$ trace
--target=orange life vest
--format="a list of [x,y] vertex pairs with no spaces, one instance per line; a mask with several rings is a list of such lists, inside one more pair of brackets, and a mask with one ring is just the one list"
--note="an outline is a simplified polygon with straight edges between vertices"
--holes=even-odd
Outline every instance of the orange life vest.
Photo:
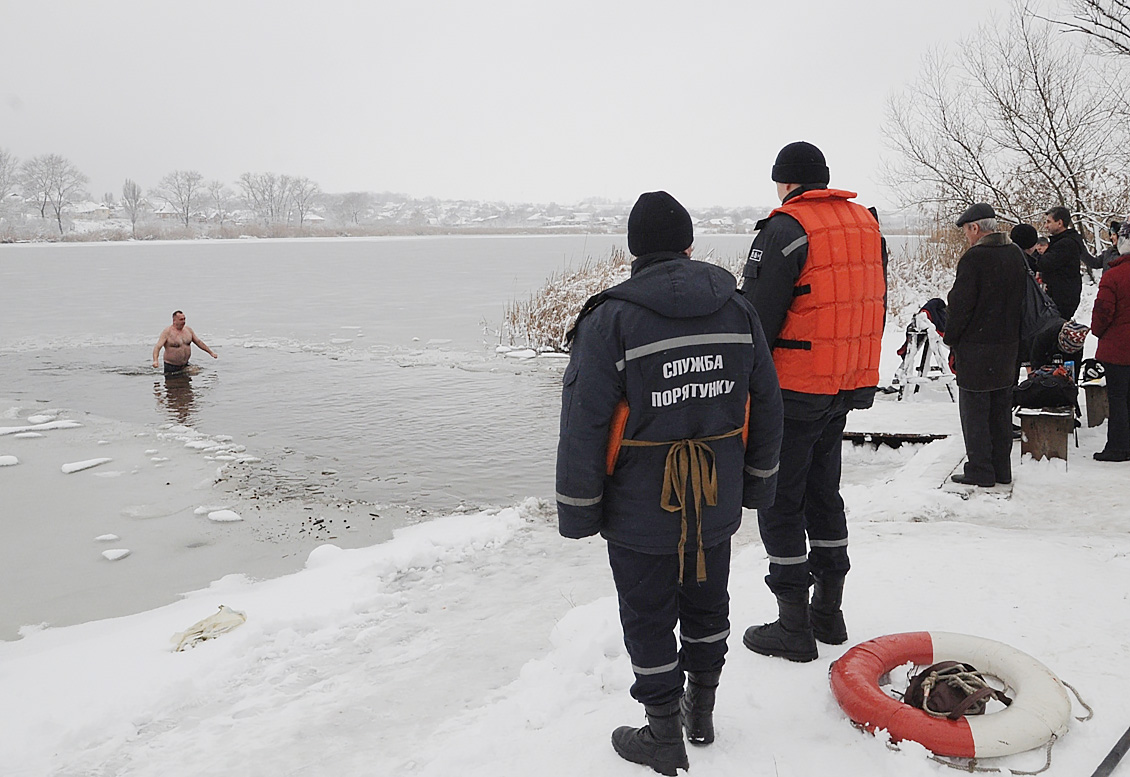
[[848,201],[857,194],[845,190],[824,189],[807,191],[791,199],[769,214],[785,213],[799,221],[808,237],[807,260],[794,289],[794,298],[772,350],[781,388],[809,394],[834,394],[842,390],[876,386],[880,380],[878,370],[884,318],[885,281],[882,264],[881,230],[875,218],[864,206]]

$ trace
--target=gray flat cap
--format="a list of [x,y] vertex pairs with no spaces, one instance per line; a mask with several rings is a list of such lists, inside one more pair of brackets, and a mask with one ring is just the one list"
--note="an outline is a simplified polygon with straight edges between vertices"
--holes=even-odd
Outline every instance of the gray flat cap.
[[956,226],[960,227],[967,223],[989,218],[996,218],[996,214],[992,206],[986,203],[975,203],[965,210],[959,217],[956,222]]

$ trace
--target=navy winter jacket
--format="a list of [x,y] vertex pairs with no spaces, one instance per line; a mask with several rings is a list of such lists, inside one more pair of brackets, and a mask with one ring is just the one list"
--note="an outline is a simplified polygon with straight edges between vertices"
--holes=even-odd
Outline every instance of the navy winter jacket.
[[[621,399],[626,399],[629,411],[623,437],[628,440],[668,442],[724,435],[743,428],[749,399],[748,445],[744,447],[740,434],[708,442],[715,458],[718,491],[717,506],[703,506],[702,547],[708,548],[730,537],[740,525],[742,507],[767,507],[774,501],[783,420],[781,398],[773,362],[756,311],[738,292],[733,276],[724,269],[667,252],[637,258],[630,279],[590,299],[578,320],[564,383],[556,479],[560,534],[574,539],[600,533],[608,541],[643,553],[676,553],[681,533],[681,514],[660,507],[665,465],[671,446],[621,447],[613,475],[606,475],[606,453],[613,414]],[[686,548],[697,547],[694,507],[688,508]],[[689,485],[686,500],[693,502]]]

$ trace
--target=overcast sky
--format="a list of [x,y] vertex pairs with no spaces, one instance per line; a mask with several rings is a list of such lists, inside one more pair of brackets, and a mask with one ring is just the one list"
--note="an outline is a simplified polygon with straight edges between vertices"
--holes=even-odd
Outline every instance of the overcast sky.
[[929,47],[952,44],[1008,5],[1008,0],[872,0],[866,3],[820,0],[637,1],[582,0],[566,3],[531,0],[221,1],[164,2],[115,0],[41,3],[0,0],[0,146],[22,159],[46,153],[63,154],[89,176],[92,194],[119,193],[127,176],[147,189],[173,169],[190,169],[232,183],[243,171],[306,175],[328,192],[391,191],[422,197],[570,203],[588,196],[631,201],[642,191],[664,188],[691,207],[772,203],[769,169],[780,146],[800,138],[819,145],[828,159],[833,185],[856,190],[865,204],[890,205],[890,194],[878,183],[877,166],[885,151],[881,133],[886,98],[914,78]]

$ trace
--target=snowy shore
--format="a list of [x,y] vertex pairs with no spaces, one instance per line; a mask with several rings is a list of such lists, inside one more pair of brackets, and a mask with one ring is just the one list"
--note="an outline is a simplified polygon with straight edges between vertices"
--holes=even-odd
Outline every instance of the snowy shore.
[[[514,509],[447,517],[399,530],[390,542],[352,551],[325,545],[312,552],[302,571],[271,580],[230,574],[156,610],[59,628],[24,629],[22,639],[1,644],[0,760],[12,775],[449,775],[649,774],[617,758],[606,741],[613,726],[643,720],[627,691],[631,678],[602,541],[569,542],[557,537],[552,505],[532,498]],[[923,629],[970,633],[1006,642],[1034,656],[1076,687],[1097,712],[1093,721],[1076,724],[1054,750],[1050,776],[1089,773],[1130,722],[1130,520],[1124,502],[1128,472],[1089,458],[1104,443],[1105,427],[1083,430],[1069,462],[1017,460],[1013,498],[978,495],[967,500],[937,487],[960,455],[959,437],[902,449],[845,447],[845,492],[850,511],[853,567],[845,604],[852,641],[803,666],[757,656],[741,647],[740,630],[773,617],[773,600],[761,581],[767,563],[750,513],[738,536],[733,567],[731,648],[718,707],[718,742],[690,753],[694,773],[770,775],[924,775],[940,773],[918,745],[904,743],[898,752],[852,728],[829,694],[826,667],[851,644],[885,633]],[[5,592],[57,585],[58,596],[79,597],[90,618],[99,618],[98,599],[137,595],[151,575],[174,574],[179,558],[229,542],[214,535],[240,525],[208,520],[208,512],[243,509],[215,499],[215,461],[180,454],[175,468],[164,461],[167,446],[184,452],[188,431],[173,428],[153,437],[116,438],[104,421],[62,414],[48,418],[6,418],[0,452],[19,461],[3,469],[5,498],[25,520],[7,521],[9,554],[73,554],[76,579],[22,576],[4,581]],[[955,433],[956,414],[945,393],[933,392],[915,404],[881,400],[874,410],[852,415],[852,428],[875,430],[913,421],[921,431]],[[171,637],[222,606],[247,614],[245,625],[186,652],[174,653]],[[117,521],[89,521],[100,502],[118,500],[139,508]],[[85,591],[84,564],[123,575]],[[1028,753],[1003,759],[1013,769],[1038,769],[1043,753]],[[22,522],[56,520],[58,529],[36,542]],[[111,460],[64,476],[61,466],[100,458]],[[123,548],[134,552],[112,563],[100,551]],[[44,428],[69,420],[84,426]]]
[[[252,501],[227,478],[249,454],[235,441],[176,426],[144,429],[76,411],[0,401],[0,473],[5,541],[0,552],[0,614],[7,628],[0,642],[0,772],[18,777],[254,775],[588,775],[642,777],[653,772],[618,759],[607,741],[614,726],[643,723],[642,711],[626,692],[632,681],[602,540],[566,541],[557,535],[553,505],[539,494],[507,509],[447,516],[397,530],[391,540],[346,550],[350,537],[283,537],[276,527],[301,518],[302,504]],[[843,491],[848,506],[853,568],[844,597],[850,643],[820,648],[820,660],[802,665],[755,655],[741,646],[741,630],[775,617],[774,601],[762,581],[768,563],[750,511],[734,540],[730,650],[716,713],[718,741],[690,752],[693,774],[801,777],[818,774],[906,777],[951,773],[911,742],[891,751],[884,738],[853,729],[828,691],[827,666],[852,645],[882,634],[918,630],[963,632],[1004,642],[1032,655],[1076,688],[1096,712],[1055,745],[1048,777],[1090,774],[1130,722],[1130,523],[1128,466],[1091,460],[1105,442],[1106,427],[1082,428],[1066,462],[1022,460],[1015,446],[1013,496],[961,495],[940,487],[963,454],[956,409],[945,392],[928,388],[912,403],[881,396],[873,409],[851,414],[848,431],[949,435],[935,442],[898,448],[845,445]],[[173,638],[223,605],[247,615],[245,624],[185,652],[175,652]],[[1043,766],[1043,752],[1029,752],[980,765],[1031,771]],[[888,332],[882,373],[890,376],[901,332]],[[343,512],[326,518],[345,524],[355,517]]]

